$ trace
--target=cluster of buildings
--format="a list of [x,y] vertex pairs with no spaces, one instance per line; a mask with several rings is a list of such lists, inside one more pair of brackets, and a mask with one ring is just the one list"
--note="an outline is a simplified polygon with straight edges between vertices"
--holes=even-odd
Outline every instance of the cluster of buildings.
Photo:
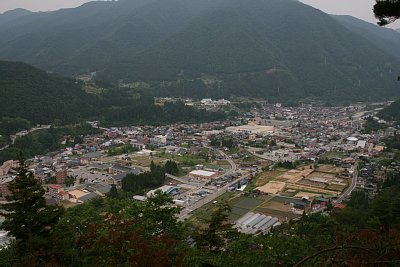
[[68,201],[72,203],[77,203],[75,204],[83,203],[94,198],[99,197],[104,197],[111,189],[111,185],[103,183],[94,183],[90,184],[86,184],[66,189],[62,186],[58,184],[51,184],[47,185],[47,191],[46,196],[54,200],[59,201]]
[[249,212],[235,222],[234,227],[234,228],[238,229],[239,232],[246,234],[266,234],[270,232],[272,228],[280,225],[281,224],[278,219],[278,218],[257,213]]
[[289,162],[310,160],[315,161],[323,154],[330,152],[338,152],[344,155],[355,152],[364,157],[375,157],[380,155],[384,149],[383,139],[394,135],[396,129],[390,127],[386,130],[371,134],[366,134],[362,132],[365,114],[362,110],[362,106],[338,107],[329,108],[321,107],[302,107],[286,108],[275,105],[266,105],[261,109],[253,111],[245,118],[247,124],[227,127],[224,132],[215,133],[219,135],[231,136],[240,144],[247,148],[251,153],[260,158],[274,162]]

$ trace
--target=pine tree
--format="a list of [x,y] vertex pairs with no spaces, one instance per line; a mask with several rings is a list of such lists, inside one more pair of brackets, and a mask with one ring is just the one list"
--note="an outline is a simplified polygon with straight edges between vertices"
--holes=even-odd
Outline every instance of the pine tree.
[[27,168],[23,159],[20,159],[20,166],[17,170],[17,176],[9,185],[9,190],[13,195],[6,197],[7,203],[0,205],[1,215],[5,217],[5,221],[0,227],[8,232],[11,236],[15,237],[21,254],[27,256],[28,258],[43,247],[43,243],[39,242],[44,240],[48,237],[53,225],[57,222],[63,211],[62,207],[56,206],[46,206],[46,202],[44,197],[45,191],[40,183]]
[[107,195],[107,197],[115,199],[118,199],[119,198],[119,194],[115,184],[113,184],[110,190]]
[[179,169],[176,163],[177,162],[171,161],[173,160],[168,160],[165,164],[164,168],[166,173],[172,174],[173,175],[177,175],[179,173]]
[[153,160],[152,160],[150,165],[150,169],[151,171],[155,170],[156,166]]

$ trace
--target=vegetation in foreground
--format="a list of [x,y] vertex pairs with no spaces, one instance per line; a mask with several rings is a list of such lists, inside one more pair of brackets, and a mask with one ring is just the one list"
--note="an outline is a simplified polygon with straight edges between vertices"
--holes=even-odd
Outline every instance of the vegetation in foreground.
[[[400,248],[400,176],[389,178],[382,184],[378,196],[372,201],[362,192],[354,192],[346,209],[330,211],[330,215],[322,214],[305,215],[298,221],[293,221],[276,228],[273,233],[265,236],[252,236],[240,234],[231,228],[227,221],[229,207],[223,203],[205,219],[200,228],[186,222],[180,222],[175,218],[181,208],[173,206],[171,198],[162,194],[157,194],[144,203],[134,202],[124,194],[114,193],[106,198],[97,198],[85,204],[63,211],[59,206],[44,207],[43,191],[39,182],[27,171],[26,167],[21,166],[18,171],[18,177],[10,188],[15,196],[7,198],[11,203],[2,206],[6,220],[2,227],[17,239],[8,247],[0,251],[0,266],[206,266],[313,266],[317,265],[330,266],[361,266],[366,265],[383,266],[396,266],[400,260],[399,256]],[[27,188],[37,188],[33,192]]]

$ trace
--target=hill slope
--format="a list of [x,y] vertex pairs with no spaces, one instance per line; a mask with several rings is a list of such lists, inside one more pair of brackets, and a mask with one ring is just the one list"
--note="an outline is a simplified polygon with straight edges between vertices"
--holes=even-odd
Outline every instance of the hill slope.
[[13,118],[18,117],[23,118],[33,123],[46,124],[58,119],[64,122],[71,122],[75,121],[80,117],[87,116],[92,112],[89,107],[93,104],[93,99],[82,90],[80,85],[74,80],[61,77],[57,75],[47,73],[23,63],[8,62],[0,61],[0,102],[2,103],[0,111],[0,118],[5,117],[9,117]]
[[7,135],[16,131],[26,129],[36,124],[49,124],[59,120],[64,124],[78,122],[92,118],[99,120],[103,123],[112,126],[142,124],[159,124],[174,123],[179,121],[190,122],[202,122],[216,120],[225,118],[224,113],[206,111],[187,106],[182,103],[172,104],[161,106],[155,105],[153,97],[142,94],[128,88],[123,89],[113,88],[103,89],[96,96],[87,94],[83,89],[83,84],[71,78],[66,78],[40,70],[23,63],[0,61],[0,135]]
[[380,111],[378,114],[379,117],[384,119],[388,121],[396,121],[400,122],[400,99],[391,104],[391,105]]
[[359,35],[363,37],[372,43],[381,48],[387,52],[400,59],[400,33],[392,29],[387,28],[378,26],[350,16],[332,16],[339,22],[354,33]]
[[144,82],[158,95],[180,95],[200,97],[214,97],[236,95],[263,97],[279,100],[313,97],[332,100],[370,100],[400,95],[393,71],[399,68],[397,55],[362,35],[353,32],[325,13],[293,0],[219,0],[215,1],[175,0],[122,0],[117,2],[94,2],[75,9],[27,15],[15,22],[0,26],[0,58],[24,61],[46,69],[72,75],[96,71],[98,79],[109,81]]

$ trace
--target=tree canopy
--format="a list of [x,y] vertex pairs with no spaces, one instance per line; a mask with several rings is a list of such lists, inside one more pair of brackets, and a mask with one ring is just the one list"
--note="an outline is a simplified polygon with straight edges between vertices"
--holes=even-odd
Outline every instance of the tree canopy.
[[383,26],[384,26],[391,23],[400,18],[400,1],[398,0],[377,0],[375,5],[374,6],[374,13],[376,18],[379,19],[378,25]]
[[1,215],[5,217],[5,221],[0,227],[9,232],[12,236],[16,238],[17,246],[17,254],[22,261],[28,262],[37,256],[36,254],[40,253],[46,243],[46,240],[51,233],[54,226],[63,212],[63,208],[59,206],[46,206],[45,196],[44,198],[45,191],[40,183],[27,168],[23,159],[20,159],[20,166],[17,170],[17,177],[8,185],[11,195],[6,197],[7,203],[0,205]]

